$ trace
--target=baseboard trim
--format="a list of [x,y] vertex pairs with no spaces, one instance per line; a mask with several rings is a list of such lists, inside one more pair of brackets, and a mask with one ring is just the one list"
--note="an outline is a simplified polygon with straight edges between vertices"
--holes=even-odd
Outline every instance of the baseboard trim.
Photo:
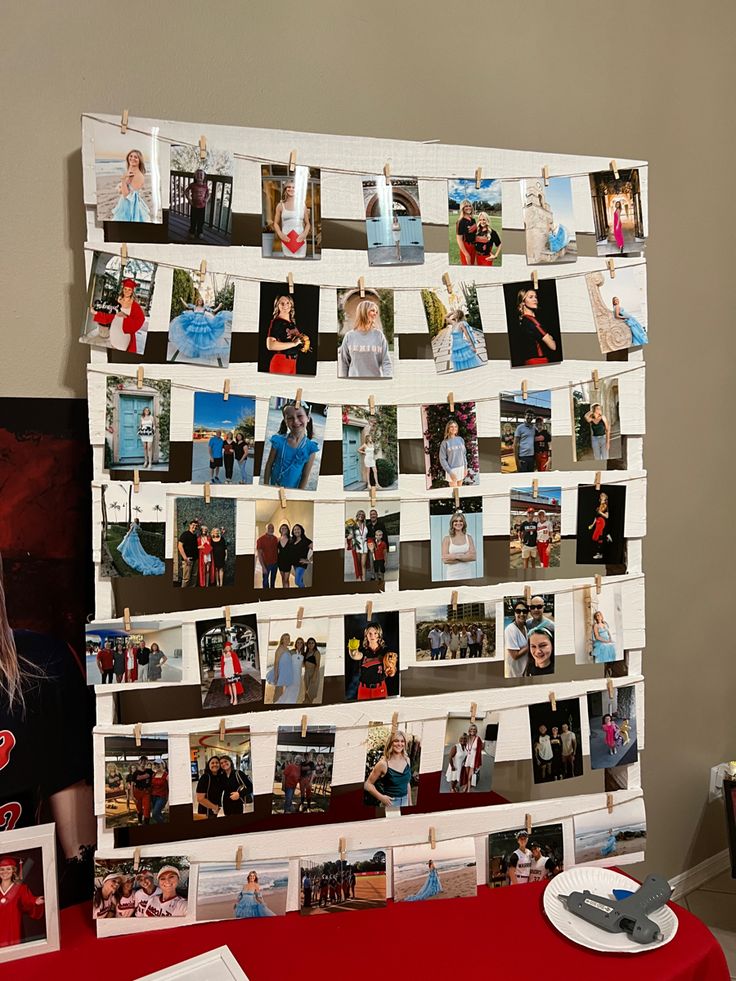
[[729,850],[726,848],[693,867],[673,877],[669,881],[673,891],[672,900],[676,900],[685,895],[697,889],[710,879],[730,868]]

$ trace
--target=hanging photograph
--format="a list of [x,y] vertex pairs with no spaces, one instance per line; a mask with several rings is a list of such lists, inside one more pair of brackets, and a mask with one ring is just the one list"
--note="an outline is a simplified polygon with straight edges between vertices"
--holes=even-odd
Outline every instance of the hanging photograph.
[[165,472],[169,467],[171,381],[143,377],[140,387],[135,377],[110,375],[106,380],[105,457],[104,466],[106,470],[126,470],[147,469]]
[[95,347],[116,350],[138,355],[144,355],[157,270],[158,264],[128,257],[125,261],[120,256],[96,251],[93,256],[88,290],[86,316],[79,340]]
[[320,169],[297,164],[292,171],[288,164],[270,164],[261,165],[262,210],[262,255],[267,258],[288,259],[321,259],[321,176]]
[[352,288],[337,290],[338,343],[337,375],[341,378],[393,378],[392,354],[394,347],[394,292],[390,288],[368,289]]
[[571,177],[549,177],[546,187],[543,178],[526,179],[521,182],[524,224],[526,236],[526,252],[528,264],[542,264],[576,262],[578,253],[573,206]]
[[182,856],[155,858],[146,856],[138,862],[134,859],[94,859],[94,888],[92,908],[92,919],[128,918],[132,929],[141,925],[140,918],[154,918],[185,917],[189,914],[188,897],[190,865],[188,859]]
[[578,698],[566,700],[557,700],[554,709],[550,701],[528,705],[534,784],[554,782],[581,776],[583,771],[581,737],[580,703]]
[[335,726],[309,726],[303,736],[301,726],[279,726],[277,734],[274,780],[272,799],[272,814],[303,814],[324,813],[328,810],[331,798],[332,775],[334,762]]
[[393,897],[394,902],[412,902],[436,899],[455,899],[463,897],[475,897],[477,892],[475,839],[471,837],[435,841],[434,845],[428,842],[415,845],[398,846],[392,849]]
[[417,178],[387,178],[382,175],[374,179],[364,179],[362,183],[365,208],[368,261],[370,266],[385,265],[415,265],[424,263],[424,244]]
[[480,481],[480,471],[475,402],[456,402],[452,406],[447,402],[421,406],[421,413],[424,447],[426,484],[427,489],[478,485]]
[[99,567],[101,577],[107,579],[140,576],[162,576],[165,571],[165,563],[166,498],[163,484],[141,483],[136,492],[133,483],[110,482],[100,484],[101,530],[101,555]]
[[249,727],[226,729],[222,734],[218,731],[189,734],[189,749],[192,786],[193,816],[196,821],[253,813],[254,806],[251,743]]
[[501,266],[502,200],[501,180],[473,179],[454,179],[448,181],[448,192],[449,262],[453,265]]
[[206,146],[204,160],[199,146],[172,144],[170,148],[169,207],[167,214],[167,236],[169,242],[198,243],[210,246],[227,246],[231,245],[232,205],[234,159],[231,150]]
[[597,250],[599,256],[642,256],[646,246],[640,173],[638,168],[619,170],[618,177],[610,170],[590,174],[590,181]]
[[[620,585],[601,583],[600,593],[594,588],[573,591],[573,622],[576,664],[606,664],[624,659],[622,594]],[[607,675],[610,669],[606,669]]]
[[[0,860],[0,964],[59,949],[58,905],[54,825],[48,824],[40,827],[12,829],[6,828],[3,833],[3,851]],[[6,970],[5,977],[23,978],[23,972]]]
[[617,378],[607,379],[599,378],[597,386],[591,380],[571,385],[570,390],[573,437],[573,457],[576,462],[589,462],[592,466],[594,461],[620,461],[623,457],[623,445],[619,407],[619,383]]
[[560,566],[561,541],[561,515],[562,491],[560,487],[540,486],[535,491],[533,486],[510,488],[510,569],[523,571],[528,578],[536,568],[556,568]]
[[198,391],[194,393],[192,460],[192,483],[253,484],[253,454],[255,443],[255,424],[256,402],[254,397],[230,394],[226,400],[221,392]]
[[617,865],[616,859],[633,854],[644,853],[646,849],[647,829],[643,796],[635,799],[616,804],[611,813],[605,808],[574,816],[575,863],[602,866]]
[[[217,588],[234,585],[236,562],[236,500],[229,498],[211,498],[209,502],[200,497],[177,497],[174,501],[173,536],[173,582],[175,587],[188,588]],[[206,602],[203,598],[199,606],[216,605],[218,601],[213,594]]]
[[346,582],[398,582],[400,565],[400,499],[382,500],[372,508],[368,502],[350,501],[345,503],[345,547],[344,578]]
[[147,134],[129,132],[121,133],[119,127],[94,120],[94,164],[96,187],[96,213],[98,222],[108,221],[146,223],[162,223],[161,201],[161,177],[159,167],[159,149],[158,128],[154,128]]
[[452,373],[482,366],[488,359],[475,282],[462,282],[459,293],[452,292],[445,301],[437,290],[422,289],[421,294],[437,373]]
[[319,338],[319,287],[295,283],[291,293],[285,280],[284,283],[260,282],[258,372],[283,375],[316,375]]
[[590,738],[590,765],[593,770],[635,764],[638,760],[636,706],[636,687],[631,685],[612,688],[611,694],[606,690],[588,693],[587,697]]
[[169,822],[168,804],[169,788],[169,746],[168,735],[142,737],[138,743],[133,736],[104,736],[105,802],[104,827],[109,830],[113,829]]
[[625,563],[625,541],[624,530],[625,526],[626,488],[625,484],[601,484],[599,490],[593,485],[579,485],[577,495],[577,527],[576,560],[577,564],[620,565]]
[[196,920],[203,921],[260,918],[285,915],[286,911],[289,871],[289,859],[279,859],[269,861],[245,862],[239,871],[232,862],[198,862]]
[[346,701],[363,701],[395,697],[400,694],[399,625],[399,612],[373,612],[369,620],[364,613],[344,615],[344,668]]
[[295,399],[275,396],[270,398],[265,432],[260,481],[264,485],[311,491],[316,490],[322,456],[328,408],[325,404],[300,400],[298,406]]
[[563,828],[561,823],[531,827],[531,832],[523,830],[516,833],[512,831],[503,831],[490,834],[488,841],[489,868],[488,873],[488,885],[493,888],[547,881],[564,870]]
[[491,792],[499,725],[497,712],[484,712],[473,718],[468,714],[449,712],[447,718],[445,733],[442,771],[439,793],[473,794]]
[[264,704],[289,705],[309,705],[322,703],[330,619],[326,617],[307,617],[298,626],[295,619],[270,619],[265,693]]
[[386,906],[386,850],[382,849],[349,850],[341,854],[303,856],[299,861],[299,883],[300,913],[307,915],[369,909]]
[[648,344],[647,324],[648,320],[646,293],[646,272],[643,266],[626,267],[618,266],[613,279],[608,273],[597,272],[586,275],[586,282],[594,321],[601,350],[603,354]]
[[371,723],[368,728],[364,791],[364,802],[367,806],[383,808],[395,812],[402,808],[416,806],[419,786],[419,773],[421,758],[421,723],[412,723],[414,730],[397,728],[381,723]]
[[418,607],[415,612],[416,662],[422,664],[448,662],[463,660],[487,659],[494,656],[496,631],[495,603],[459,603],[455,606],[450,603],[429,607]]
[[527,367],[557,363],[563,361],[563,356],[556,283],[550,279],[539,280],[536,289],[531,282],[507,283],[503,285],[507,328],[509,339],[511,367]]
[[174,268],[167,353],[167,362],[187,363],[222,368],[229,366],[235,293],[235,282],[229,275],[222,273],[206,273],[203,277],[198,271]]
[[227,623],[225,619],[197,620],[196,625],[202,704],[204,709],[226,709],[237,706],[251,707],[252,703],[259,703],[262,697],[257,622],[256,614],[237,614]]
[[553,673],[555,660],[555,594],[539,594],[531,595],[528,604],[524,596],[503,597],[504,623],[504,673],[506,678],[532,677],[537,675]]
[[155,683],[167,684],[181,682],[183,666],[182,624],[150,618],[136,618],[132,621],[127,631],[119,621],[92,621],[86,625],[85,636],[87,683],[91,685],[123,684],[127,685]]
[[457,507],[453,498],[433,500],[429,502],[430,523],[431,577],[433,581],[455,582],[483,578],[484,559],[483,554],[483,498],[479,497],[462,497]]
[[363,491],[375,486],[376,491],[395,490],[398,486],[399,467],[398,462],[397,407],[388,405],[373,405],[373,412],[369,406],[343,405],[342,410],[342,457],[343,489],[350,491]]
[[314,502],[288,499],[284,508],[278,500],[256,500],[255,565],[254,585],[256,589],[267,589],[310,588],[313,583],[313,568]]
[[500,394],[501,473],[544,472],[551,470],[551,445],[552,441],[551,424],[551,402],[552,394],[550,390],[528,391],[525,398],[522,391],[505,392]]

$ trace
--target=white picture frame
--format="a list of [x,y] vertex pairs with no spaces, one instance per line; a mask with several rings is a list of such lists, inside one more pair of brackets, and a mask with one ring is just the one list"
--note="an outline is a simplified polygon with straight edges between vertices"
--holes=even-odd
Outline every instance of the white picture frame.
[[27,957],[60,950],[58,887],[56,860],[56,847],[55,824],[50,823],[34,827],[16,829],[3,832],[0,843],[3,855],[14,855],[33,849],[41,849],[46,938],[24,942],[5,947],[0,947],[0,964]]
[[232,951],[224,945],[158,971],[141,977],[135,981],[249,981],[248,977],[238,963]]

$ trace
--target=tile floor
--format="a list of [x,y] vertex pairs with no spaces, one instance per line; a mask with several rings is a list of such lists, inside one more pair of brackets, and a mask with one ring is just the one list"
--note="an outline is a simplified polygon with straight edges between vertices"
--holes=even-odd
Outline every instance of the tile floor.
[[731,979],[736,979],[736,881],[727,870],[707,882],[700,888],[680,898],[678,902],[683,905],[706,924],[721,945],[727,959]]

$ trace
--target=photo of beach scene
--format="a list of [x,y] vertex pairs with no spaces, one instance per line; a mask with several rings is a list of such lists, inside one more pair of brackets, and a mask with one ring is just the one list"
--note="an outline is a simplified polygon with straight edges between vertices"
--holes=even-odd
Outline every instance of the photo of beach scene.
[[152,129],[149,134],[128,132],[124,134],[114,127],[102,122],[94,122],[94,141],[97,221],[123,221],[157,223],[162,223],[160,173],[158,159],[159,145],[157,129]]
[[197,892],[196,917],[198,921],[268,917],[286,914],[289,863],[287,859],[252,863],[244,862],[240,870],[236,869],[233,861],[204,863],[199,864]]
[[576,815],[574,819],[575,854],[575,863],[602,866],[614,865],[624,856],[646,852],[646,818],[643,797],[620,804],[615,804],[611,813],[605,808],[592,812]]
[[431,899],[450,899],[477,895],[475,839],[470,837],[441,841],[436,841],[434,849],[429,842],[418,845],[397,847],[393,849],[393,898],[395,902],[410,902]]

